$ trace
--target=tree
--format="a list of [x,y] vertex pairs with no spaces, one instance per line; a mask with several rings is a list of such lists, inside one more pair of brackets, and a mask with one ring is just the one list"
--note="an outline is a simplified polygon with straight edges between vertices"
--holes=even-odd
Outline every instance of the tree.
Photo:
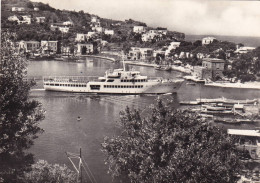
[[237,179],[236,174],[240,171],[241,165],[234,143],[234,139],[225,132],[214,126],[207,123],[197,116],[187,111],[174,110],[170,105],[158,100],[156,104],[149,109],[146,117],[142,117],[137,109],[131,110],[128,108],[123,112],[120,113],[120,124],[122,132],[120,136],[112,138],[106,137],[102,145],[102,149],[106,157],[106,164],[108,164],[109,172],[113,177],[126,176],[133,182],[159,182],[163,183],[174,182],[209,182],[213,183],[224,182],[236,182]]
[[27,8],[33,9],[34,7],[32,2],[29,2],[25,5],[27,5]]
[[33,139],[37,138],[38,133],[42,132],[42,130],[38,125],[39,121],[44,118],[44,112],[39,102],[28,98],[30,89],[34,84],[34,82],[26,80],[26,62],[22,55],[18,54],[13,42],[12,40],[17,36],[10,33],[2,32],[1,35],[1,44],[0,83],[0,156],[0,179],[2,178],[6,182],[19,182],[18,180],[23,172],[33,161],[33,155],[24,152],[24,150],[29,148],[33,143]]
[[48,162],[43,160],[39,160],[39,161],[31,166],[32,170],[29,172],[25,173],[24,180],[24,182],[29,183],[41,183],[45,182],[52,183],[73,183],[77,182],[77,178],[76,174],[65,165],[63,166],[56,164],[53,165],[48,163]]

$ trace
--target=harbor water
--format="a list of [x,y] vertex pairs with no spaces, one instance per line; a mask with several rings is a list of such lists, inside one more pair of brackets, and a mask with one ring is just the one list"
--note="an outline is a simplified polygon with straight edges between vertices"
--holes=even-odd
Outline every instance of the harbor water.
[[[78,153],[81,147],[83,157],[91,170],[97,182],[104,183],[112,182],[111,176],[107,174],[107,168],[104,162],[104,157],[101,151],[101,144],[105,136],[111,137],[120,134],[120,129],[116,126],[119,119],[119,112],[125,109],[126,106],[138,108],[142,114],[155,100],[158,96],[154,95],[96,95],[43,91],[41,76],[104,76],[106,70],[121,67],[120,63],[116,63],[96,58],[89,58],[84,62],[78,63],[72,62],[50,61],[30,61],[28,68],[28,76],[36,79],[38,85],[31,90],[31,98],[40,101],[46,111],[45,119],[40,122],[40,127],[44,129],[44,133],[40,134],[33,145],[30,150],[35,156],[36,160],[41,159],[47,160],[50,163],[66,164],[69,168],[73,169],[65,153],[66,152]],[[169,98],[174,101],[176,107],[179,107],[179,101],[186,100],[195,100],[198,98],[216,98],[223,97],[233,99],[249,99],[260,98],[260,90],[237,89],[208,87],[199,84],[191,85],[187,85],[184,83],[176,94],[163,95],[159,96],[164,99]],[[185,74],[175,71],[168,72],[155,70],[153,67],[127,66],[127,69],[134,69],[140,71],[142,75],[161,77],[170,79],[182,77]],[[253,129],[260,124],[225,125],[221,125],[225,128],[236,128]],[[79,116],[81,120],[76,120]]]

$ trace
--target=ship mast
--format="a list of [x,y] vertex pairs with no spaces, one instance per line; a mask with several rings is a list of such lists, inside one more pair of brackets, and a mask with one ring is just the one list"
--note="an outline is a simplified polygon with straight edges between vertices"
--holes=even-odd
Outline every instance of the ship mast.
[[125,68],[124,55],[124,51],[122,51],[122,55],[123,65],[123,71],[126,71]]

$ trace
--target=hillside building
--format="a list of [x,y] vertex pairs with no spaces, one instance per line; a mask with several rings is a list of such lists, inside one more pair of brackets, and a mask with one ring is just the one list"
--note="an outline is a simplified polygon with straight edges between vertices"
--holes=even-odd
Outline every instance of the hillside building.
[[206,45],[210,44],[215,40],[217,39],[213,37],[206,37],[202,39],[202,45]]
[[85,55],[88,54],[93,53],[94,49],[94,47],[92,43],[88,43],[82,44],[84,43],[78,43],[77,46],[77,54],[81,55]]
[[146,31],[146,28],[143,26],[134,26],[133,28],[133,32],[138,33],[142,33]]
[[25,11],[25,8],[23,7],[12,7],[12,11],[15,12],[21,12]]
[[131,49],[128,54],[127,58],[131,60],[144,60],[144,61],[149,59],[153,57],[153,49],[151,48],[145,48],[131,47]]
[[19,44],[19,50],[24,50],[26,53],[31,52],[38,50],[39,50],[40,46],[40,42],[36,41],[20,41]]
[[39,8],[38,7],[34,7],[34,11],[39,11]]
[[194,69],[193,75],[200,79],[213,80],[213,81],[216,80],[223,78],[224,64],[225,63],[224,60],[220,59],[212,58],[204,58],[202,62],[202,66],[195,66]]
[[45,21],[45,17],[37,17],[35,18],[37,23],[44,23]]
[[88,34],[85,34],[77,33],[75,40],[77,42],[86,41],[88,37]]
[[246,47],[242,46],[244,47],[237,47],[236,51],[233,53],[240,53],[238,54],[247,53],[252,51],[256,48],[254,47]]
[[58,41],[47,41],[43,40],[45,41],[41,41],[41,45],[42,53],[57,53],[58,49]]
[[109,35],[114,35],[114,30],[111,30],[105,29],[104,34]]
[[8,19],[10,21],[18,21],[16,22],[20,21],[18,17],[19,16],[14,15],[13,16],[9,16]]

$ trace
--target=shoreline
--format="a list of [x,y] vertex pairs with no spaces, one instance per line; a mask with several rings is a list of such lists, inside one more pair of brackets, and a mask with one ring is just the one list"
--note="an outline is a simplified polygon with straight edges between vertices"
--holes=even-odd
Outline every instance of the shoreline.
[[260,82],[254,82],[238,83],[218,83],[214,82],[212,83],[205,83],[205,86],[221,87],[224,88],[232,88],[247,89],[251,89],[260,90]]
[[101,56],[91,55],[80,55],[83,57],[88,57],[99,58],[108,60],[114,62],[115,62],[117,61],[113,58]]

